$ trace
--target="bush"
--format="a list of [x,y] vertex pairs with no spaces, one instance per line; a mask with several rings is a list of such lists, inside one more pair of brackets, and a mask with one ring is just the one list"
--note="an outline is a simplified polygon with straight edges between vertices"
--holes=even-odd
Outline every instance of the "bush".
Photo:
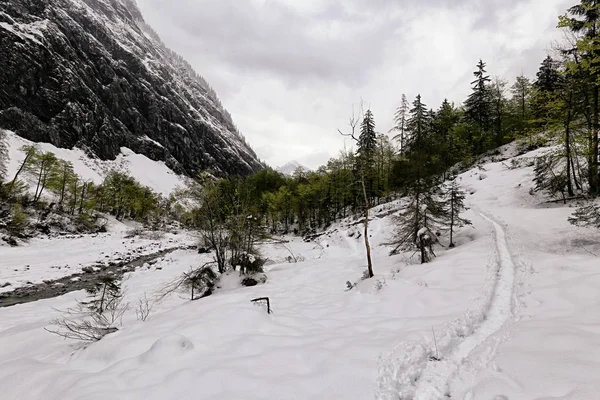
[[29,217],[24,213],[23,208],[20,204],[15,204],[11,206],[10,215],[6,228],[10,236],[23,237],[25,232],[29,225]]

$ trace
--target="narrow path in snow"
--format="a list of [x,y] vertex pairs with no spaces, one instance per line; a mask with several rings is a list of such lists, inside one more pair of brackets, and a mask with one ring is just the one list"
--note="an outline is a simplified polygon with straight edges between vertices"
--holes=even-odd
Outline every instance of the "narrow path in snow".
[[[498,261],[498,266],[492,295],[484,319],[471,335],[466,337],[447,354],[442,354],[440,361],[429,361],[422,373],[415,394],[414,400],[429,400],[447,398],[451,397],[450,389],[451,381],[466,378],[461,376],[461,366],[469,361],[471,370],[480,368],[493,357],[498,342],[491,338],[500,331],[513,314],[513,303],[515,276],[515,264],[511,255],[504,230],[497,222],[482,214],[482,217],[489,221],[494,227]],[[484,347],[489,347],[488,351],[484,351],[487,357],[468,360],[475,350]]]

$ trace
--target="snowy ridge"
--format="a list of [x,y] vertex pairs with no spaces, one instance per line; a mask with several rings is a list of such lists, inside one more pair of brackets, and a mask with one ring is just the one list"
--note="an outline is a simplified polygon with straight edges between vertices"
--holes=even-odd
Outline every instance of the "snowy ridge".
[[278,170],[277,171],[287,176],[292,176],[297,169],[300,168],[305,171],[310,171],[310,169],[306,167],[297,161],[293,160],[276,169]]

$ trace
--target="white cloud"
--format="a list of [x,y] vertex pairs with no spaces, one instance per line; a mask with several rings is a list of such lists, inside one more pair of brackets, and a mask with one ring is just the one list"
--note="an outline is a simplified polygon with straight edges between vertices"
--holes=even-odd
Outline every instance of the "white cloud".
[[485,1],[431,0],[427,1],[409,0],[180,0],[176,7],[171,0],[137,0],[145,18],[159,33],[167,45],[184,56],[214,87],[249,142],[266,161],[276,167],[294,158],[314,169],[339,152],[345,142],[336,129],[345,127],[352,108],[362,97],[374,113],[379,130],[385,132],[392,126],[392,114],[403,92],[411,99],[419,92],[429,107],[437,108],[444,98],[460,103],[468,93],[474,67],[480,58],[488,63],[488,73],[513,80],[521,71],[530,76],[534,75],[552,40],[560,38],[560,32],[554,28],[558,18],[571,4],[573,0],[493,0]]

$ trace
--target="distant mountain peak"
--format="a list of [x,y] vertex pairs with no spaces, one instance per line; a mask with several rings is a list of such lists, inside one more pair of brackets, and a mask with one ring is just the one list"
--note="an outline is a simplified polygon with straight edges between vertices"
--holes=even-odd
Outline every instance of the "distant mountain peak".
[[295,160],[293,160],[276,169],[278,170],[277,171],[287,176],[291,176],[298,168],[300,168],[306,171],[310,171],[310,168],[307,167]]

